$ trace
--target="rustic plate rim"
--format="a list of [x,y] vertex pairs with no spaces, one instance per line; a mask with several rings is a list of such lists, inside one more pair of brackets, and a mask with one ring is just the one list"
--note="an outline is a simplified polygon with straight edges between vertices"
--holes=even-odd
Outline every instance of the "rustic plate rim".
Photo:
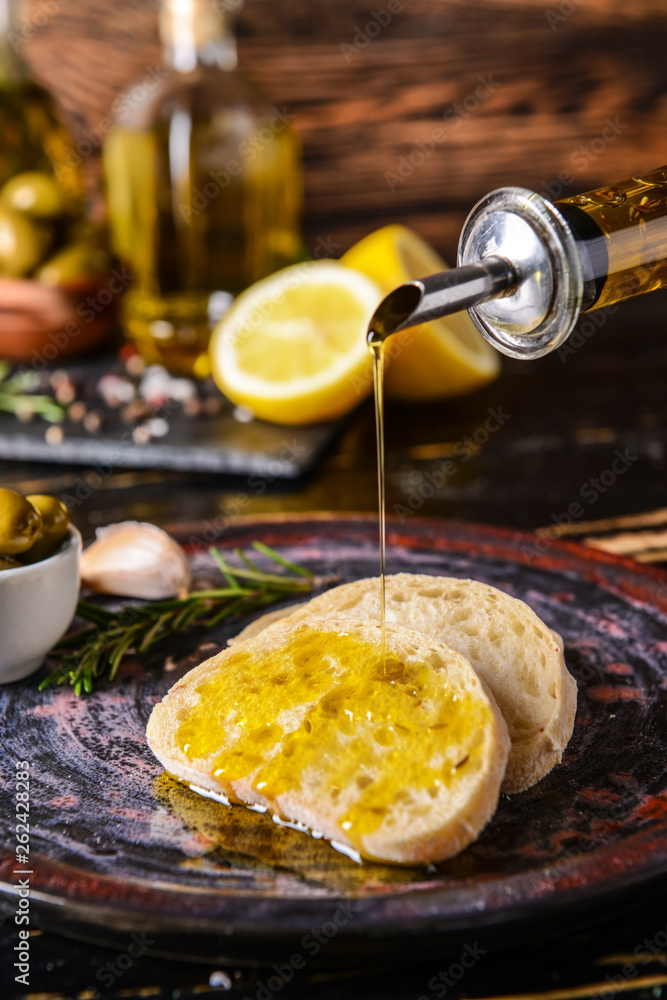
[[[650,881],[667,876],[667,836],[643,855],[643,861],[620,873],[610,866],[610,875],[594,884],[559,889],[557,898],[521,899],[489,910],[449,911],[445,904],[452,895],[451,887],[422,887],[366,896],[332,894],[312,899],[287,894],[284,898],[252,896],[267,911],[260,920],[256,915],[246,921],[231,913],[233,901],[248,897],[237,891],[217,893],[207,889],[195,892],[197,896],[216,898],[223,910],[203,915],[163,912],[157,899],[153,907],[144,905],[139,910],[126,902],[95,901],[36,887],[33,898],[37,906],[64,914],[100,915],[118,922],[119,927],[154,918],[161,932],[177,931],[197,934],[218,931],[233,918],[233,935],[255,940],[277,935],[276,920],[284,922],[281,931],[287,936],[312,926],[312,913],[300,913],[285,930],[283,910],[301,903],[303,911],[317,905],[319,921],[327,918],[325,911],[332,913],[341,901],[360,903],[354,922],[355,938],[390,938],[392,934],[447,933],[455,928],[462,931],[524,922],[532,917],[558,915],[576,906],[601,904],[631,892]],[[368,512],[324,512],[300,513],[285,512],[261,515],[240,515],[219,537],[232,539],[235,534],[254,528],[288,525],[303,529],[332,522],[356,522],[366,530],[377,525],[377,518]],[[397,529],[410,536],[412,527],[424,533],[443,528],[450,532],[459,529],[463,535],[479,537],[480,542],[494,539],[507,543],[518,560],[520,542],[536,540],[534,533],[449,519],[414,516],[407,525],[396,518],[387,518],[388,535]],[[667,573],[652,566],[637,563],[628,558],[589,548],[576,542],[560,540],[550,541],[549,548],[587,566],[608,565],[655,586],[666,589]],[[88,880],[101,884],[109,877],[42,858],[57,871],[77,873],[82,885]],[[410,913],[407,925],[401,903],[426,899],[430,905],[420,914]],[[161,895],[153,881],[130,880],[127,886],[136,888],[137,894]],[[208,524],[203,520],[166,526],[179,537]],[[657,820],[634,836],[638,842],[654,837],[657,830],[667,829],[667,825]],[[16,887],[0,875],[0,892],[11,897]],[[613,855],[614,844],[590,852],[598,859],[605,850]],[[0,862],[0,872],[8,874],[7,857]],[[506,876],[494,880],[498,886],[509,882]],[[583,854],[583,866],[592,859]],[[173,897],[173,887],[163,891]],[[667,588],[663,602],[667,611]],[[379,924],[378,910],[384,911]],[[539,567],[539,557],[531,563]]]

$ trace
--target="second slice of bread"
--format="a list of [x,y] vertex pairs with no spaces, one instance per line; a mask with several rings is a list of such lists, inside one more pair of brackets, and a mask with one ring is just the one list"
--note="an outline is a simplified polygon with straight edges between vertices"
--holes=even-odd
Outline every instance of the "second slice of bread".
[[[487,584],[473,580],[402,573],[386,577],[386,619],[432,636],[466,657],[491,690],[507,724],[512,745],[503,788],[507,794],[524,790],[542,778],[558,763],[573,731],[577,697],[576,683],[565,665],[561,643],[527,604]],[[262,616],[248,626],[234,641],[245,639],[280,621],[291,623],[317,618],[348,616],[374,620],[380,620],[380,578],[367,578],[338,586],[305,603]]]
[[223,793],[233,801],[267,809],[276,818],[315,831],[348,853],[395,863],[427,863],[453,856],[474,840],[495,811],[510,746],[506,726],[491,694],[464,657],[424,634],[390,624],[386,630],[386,659],[382,664],[379,625],[373,622],[346,619],[277,625],[258,636],[223,651],[185,675],[152,711],[146,732],[150,747],[167,771],[200,788]]

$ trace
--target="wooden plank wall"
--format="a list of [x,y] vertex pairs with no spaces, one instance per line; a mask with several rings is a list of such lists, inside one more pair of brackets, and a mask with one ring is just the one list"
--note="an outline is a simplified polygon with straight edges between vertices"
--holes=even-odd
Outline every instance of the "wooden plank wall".
[[[267,90],[276,104],[293,114],[305,148],[306,227],[311,246],[318,236],[333,239],[341,251],[370,229],[395,219],[411,224],[452,258],[461,224],[472,204],[487,191],[502,184],[521,184],[544,191],[565,170],[571,179],[562,192],[570,194],[667,163],[667,4],[650,0],[396,0],[362,3],[352,0],[247,0],[238,23],[242,67]],[[161,62],[156,33],[156,4],[145,0],[32,0],[32,17],[42,25],[26,48],[35,70],[59,98],[79,128],[95,128],[121,87]]]

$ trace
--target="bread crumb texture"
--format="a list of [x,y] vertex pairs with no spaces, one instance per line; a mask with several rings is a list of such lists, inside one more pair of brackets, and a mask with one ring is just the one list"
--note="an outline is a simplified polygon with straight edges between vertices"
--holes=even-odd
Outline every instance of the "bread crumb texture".
[[495,808],[508,752],[507,730],[492,698],[465,658],[428,637],[398,626],[388,626],[386,655],[383,663],[377,623],[332,620],[282,626],[226,650],[184,677],[152,715],[148,741],[170,772],[186,777],[205,774],[210,786],[246,803],[265,804],[278,817],[297,820],[358,851],[362,856],[401,861],[431,860],[454,853],[476,836]]
[[[386,578],[386,619],[431,636],[466,657],[493,694],[507,724],[512,746],[503,788],[508,794],[524,790],[542,778],[559,762],[573,730],[577,699],[576,684],[565,665],[561,642],[527,604],[487,584],[473,580],[402,573]],[[380,617],[380,578],[367,578],[338,586],[299,606],[282,609],[284,624],[318,618],[347,617],[378,621]],[[277,613],[254,620],[239,636],[241,640],[276,626]]]

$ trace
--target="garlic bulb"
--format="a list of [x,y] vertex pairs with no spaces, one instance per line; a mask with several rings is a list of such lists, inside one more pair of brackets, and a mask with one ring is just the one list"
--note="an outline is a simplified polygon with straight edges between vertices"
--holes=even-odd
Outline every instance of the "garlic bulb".
[[190,584],[190,569],[184,550],[166,532],[154,525],[146,522],[127,521],[97,529],[95,541],[82,553],[80,569],[82,583],[97,592],[154,600],[186,595]]

